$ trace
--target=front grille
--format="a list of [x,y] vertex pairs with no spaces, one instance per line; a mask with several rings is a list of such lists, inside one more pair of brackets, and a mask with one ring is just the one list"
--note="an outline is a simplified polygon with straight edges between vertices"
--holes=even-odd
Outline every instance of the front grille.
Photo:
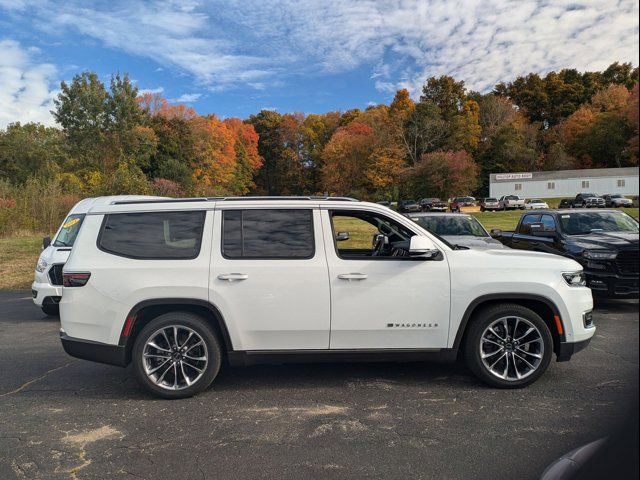
[[51,266],[49,270],[48,275],[52,285],[62,285],[63,283],[62,272],[64,264],[56,264]]
[[621,274],[639,274],[639,258],[640,260],[639,250],[628,250],[619,252],[616,258],[616,265]]

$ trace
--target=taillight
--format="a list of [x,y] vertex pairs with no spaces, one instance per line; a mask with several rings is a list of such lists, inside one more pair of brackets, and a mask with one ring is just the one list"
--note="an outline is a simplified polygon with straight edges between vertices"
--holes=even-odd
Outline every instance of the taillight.
[[92,273],[87,272],[85,273],[63,273],[63,287],[80,287],[85,285],[88,281]]

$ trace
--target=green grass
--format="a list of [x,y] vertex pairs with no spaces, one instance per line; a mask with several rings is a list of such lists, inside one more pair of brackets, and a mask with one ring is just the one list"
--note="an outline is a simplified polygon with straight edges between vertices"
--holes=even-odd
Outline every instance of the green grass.
[[33,275],[37,260],[41,251],[42,240],[42,236],[28,236],[24,237],[20,237],[0,238],[0,290],[24,289],[28,289],[33,281]]

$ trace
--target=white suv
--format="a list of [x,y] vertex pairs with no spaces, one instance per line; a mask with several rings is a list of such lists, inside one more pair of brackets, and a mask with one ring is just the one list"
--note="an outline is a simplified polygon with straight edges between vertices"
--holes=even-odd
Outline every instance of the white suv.
[[70,211],[53,238],[47,237],[43,238],[43,250],[38,259],[34,273],[34,281],[32,285],[32,295],[34,304],[40,307],[45,314],[51,316],[58,316],[58,305],[62,292],[62,269],[72,249],[76,237],[79,231],[84,218],[89,209],[99,204],[109,204],[115,201],[132,200],[143,200],[164,198],[166,197],[158,197],[134,195],[87,198],[77,203]]
[[511,250],[471,250],[453,246],[425,230],[411,220],[380,205],[343,198],[273,197],[120,201],[89,208],[63,273],[63,294],[60,304],[62,345],[71,356],[122,366],[132,363],[136,378],[150,391],[165,398],[187,397],[205,389],[215,378],[224,359],[234,366],[262,362],[304,361],[456,359],[461,352],[475,375],[492,386],[511,388],[529,385],[544,373],[554,353],[561,362],[586,346],[596,330],[591,321],[592,295],[584,283],[581,266],[573,260],[549,254]]

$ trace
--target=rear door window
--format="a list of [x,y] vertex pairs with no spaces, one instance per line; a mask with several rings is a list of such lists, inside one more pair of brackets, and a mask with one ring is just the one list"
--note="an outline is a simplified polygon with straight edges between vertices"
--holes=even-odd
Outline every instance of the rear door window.
[[224,210],[223,215],[222,240],[222,253],[224,257],[231,259],[308,259],[313,257],[315,253],[315,246],[312,211],[304,209],[248,209],[246,210]]
[[106,215],[98,241],[98,247],[105,252],[130,258],[143,259],[192,259],[197,257],[200,251],[206,211],[172,211],[170,212],[124,213]]

